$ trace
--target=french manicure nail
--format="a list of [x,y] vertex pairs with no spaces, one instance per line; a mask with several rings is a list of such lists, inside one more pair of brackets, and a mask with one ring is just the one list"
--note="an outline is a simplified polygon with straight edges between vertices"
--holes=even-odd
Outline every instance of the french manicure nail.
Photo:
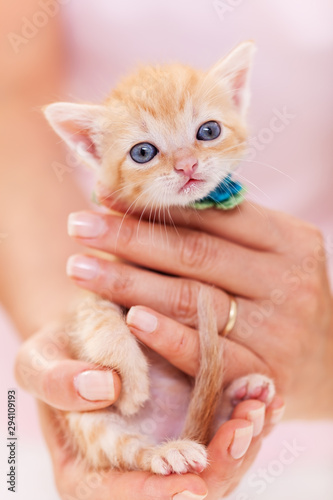
[[86,238],[96,238],[103,235],[107,231],[107,226],[104,217],[94,214],[83,212],[77,212],[69,215],[68,220],[68,234],[71,236]]
[[81,397],[89,401],[113,401],[115,395],[113,375],[111,371],[105,371],[91,370],[80,373],[74,380],[74,384]]
[[152,333],[156,330],[158,322],[156,317],[149,313],[137,307],[132,307],[127,315],[127,324],[143,332],[148,333]]
[[76,278],[89,281],[89,280],[93,279],[98,276],[99,270],[99,266],[98,261],[94,258],[81,255],[72,255],[68,260],[66,269],[67,275]]
[[247,419],[253,423],[253,437],[255,437],[259,435],[262,431],[264,426],[265,418],[265,406],[264,404],[259,408],[248,412],[247,417]]
[[198,495],[191,492],[187,490],[184,490],[184,491],[177,494],[173,496],[173,500],[202,500],[206,498],[207,494],[203,495]]
[[270,418],[270,423],[274,425],[280,422],[281,421],[285,411],[285,405],[280,408],[272,410],[271,419]]
[[229,449],[231,456],[236,460],[237,460],[243,457],[250,446],[253,435],[253,424],[246,427],[240,428],[235,430],[232,443]]

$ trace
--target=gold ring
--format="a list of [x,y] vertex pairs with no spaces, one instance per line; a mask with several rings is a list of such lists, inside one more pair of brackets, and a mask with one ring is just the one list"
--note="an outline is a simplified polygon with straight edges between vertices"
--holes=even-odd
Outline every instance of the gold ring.
[[237,303],[235,299],[232,295],[229,295],[230,300],[230,304],[229,315],[227,323],[221,334],[225,338],[230,332],[233,328],[236,322],[237,312]]

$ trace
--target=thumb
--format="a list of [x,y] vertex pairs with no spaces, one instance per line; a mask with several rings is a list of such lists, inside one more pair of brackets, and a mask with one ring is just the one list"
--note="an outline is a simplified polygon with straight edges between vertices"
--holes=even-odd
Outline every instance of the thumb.
[[33,335],[30,339],[23,343],[18,353],[15,364],[15,374],[18,384],[37,398],[58,409],[68,411],[86,411],[104,408],[115,402],[119,396],[121,387],[120,379],[116,372],[109,370],[105,370],[86,362],[71,359],[68,336],[60,326],[52,325]]

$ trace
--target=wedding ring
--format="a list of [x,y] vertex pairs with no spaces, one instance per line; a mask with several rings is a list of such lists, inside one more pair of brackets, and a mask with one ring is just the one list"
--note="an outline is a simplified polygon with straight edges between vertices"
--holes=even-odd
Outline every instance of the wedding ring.
[[235,298],[231,295],[229,295],[230,300],[230,304],[229,315],[227,323],[221,334],[224,338],[225,337],[230,333],[234,326],[236,322],[237,314],[237,304]]

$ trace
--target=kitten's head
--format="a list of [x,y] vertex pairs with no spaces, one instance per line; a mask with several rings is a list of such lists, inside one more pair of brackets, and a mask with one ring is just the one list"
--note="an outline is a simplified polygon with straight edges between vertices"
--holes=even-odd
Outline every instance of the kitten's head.
[[237,47],[206,73],[181,65],[173,65],[158,67],[145,67],[122,81],[111,93],[107,100],[101,105],[65,103],[55,103],[45,107],[45,115],[55,130],[84,161],[96,169],[98,181],[97,189],[100,197],[111,196],[136,207],[185,206],[206,196],[230,173],[239,160],[245,146],[246,134],[245,116],[249,101],[249,91],[248,84],[254,46],[253,42],[244,42]]

